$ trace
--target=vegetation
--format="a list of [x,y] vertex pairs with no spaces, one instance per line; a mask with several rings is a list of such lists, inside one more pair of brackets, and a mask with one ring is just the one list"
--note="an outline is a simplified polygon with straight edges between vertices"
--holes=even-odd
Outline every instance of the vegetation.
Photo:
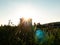
[[33,31],[29,33],[27,31],[26,33],[22,31],[22,32],[18,30],[18,26],[14,26],[4,25],[5,26],[0,26],[0,45],[60,45],[60,28],[56,27],[58,28],[50,28],[52,27],[48,28],[50,27],[46,27],[39,25],[37,25],[37,29],[38,28],[42,29],[45,33],[46,34],[45,41],[43,42],[37,42],[34,37],[35,37],[34,34],[34,26],[32,26],[33,30],[32,28]]

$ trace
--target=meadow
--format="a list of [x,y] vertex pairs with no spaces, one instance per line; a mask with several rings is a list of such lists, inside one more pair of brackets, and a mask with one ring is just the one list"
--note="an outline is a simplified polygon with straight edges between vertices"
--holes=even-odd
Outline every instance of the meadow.
[[40,42],[42,41],[36,41],[35,37],[34,26],[33,24],[32,28],[32,32],[25,32],[21,31],[23,32],[19,31],[18,26],[14,26],[6,25],[2,26],[1,24],[0,29],[0,45],[60,45],[60,28],[56,27],[58,28],[45,27],[41,26],[42,25],[37,25],[36,29],[37,27],[37,29],[40,28],[44,33],[45,31],[45,34],[44,41]]

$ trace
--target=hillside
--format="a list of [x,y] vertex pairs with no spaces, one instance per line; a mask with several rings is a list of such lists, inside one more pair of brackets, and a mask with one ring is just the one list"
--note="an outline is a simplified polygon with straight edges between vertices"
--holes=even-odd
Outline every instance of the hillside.
[[43,26],[48,27],[49,27],[58,28],[56,27],[60,28],[60,22],[50,22],[52,23],[43,24]]

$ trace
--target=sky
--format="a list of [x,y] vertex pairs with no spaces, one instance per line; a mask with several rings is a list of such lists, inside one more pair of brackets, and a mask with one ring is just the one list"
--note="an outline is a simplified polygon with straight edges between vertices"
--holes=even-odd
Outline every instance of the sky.
[[50,23],[48,22],[53,22],[60,21],[60,0],[0,0],[0,26],[1,24],[4,25],[6,24],[7,25],[9,20],[12,20],[10,21],[14,23],[12,24],[18,25],[21,17],[29,18],[33,18],[32,19],[33,24],[34,22],[38,23],[39,21],[41,24]]

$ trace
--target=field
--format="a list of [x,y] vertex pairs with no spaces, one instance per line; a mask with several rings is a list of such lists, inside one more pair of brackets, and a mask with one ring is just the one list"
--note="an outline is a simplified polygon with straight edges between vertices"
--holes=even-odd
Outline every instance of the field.
[[35,28],[39,29],[38,28],[42,30],[44,33],[45,31],[45,36],[43,41],[41,41],[37,39],[35,39],[35,33],[36,29],[34,32],[34,24],[32,27],[32,32],[24,32],[19,30],[18,26],[14,26],[4,25],[5,26],[0,26],[0,45],[60,45],[60,28],[56,27],[58,28],[51,28],[38,26]]

